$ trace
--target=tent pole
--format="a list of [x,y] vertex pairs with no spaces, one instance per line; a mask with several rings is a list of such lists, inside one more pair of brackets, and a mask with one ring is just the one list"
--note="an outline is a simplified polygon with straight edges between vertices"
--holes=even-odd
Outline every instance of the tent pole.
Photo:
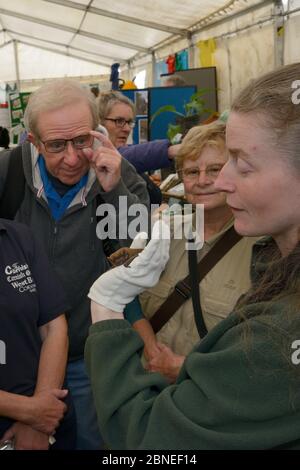
[[18,51],[18,41],[14,40],[13,42],[14,46],[14,52],[15,64],[16,76],[17,88],[19,92],[20,90],[20,79],[19,68]]
[[274,15],[275,19],[274,24],[274,63],[275,67],[283,66],[284,62],[284,14],[283,16],[284,10],[282,0],[274,0]]
[[152,81],[151,85],[152,87],[156,86],[156,66],[155,51],[153,51],[151,52],[152,60]]
[[131,76],[132,71],[131,70],[131,63],[130,58],[127,62],[127,80],[131,80],[132,77]]
[[195,54],[193,41],[192,36],[192,35],[189,31],[188,36],[188,50],[189,64],[189,68],[191,68],[195,67]]

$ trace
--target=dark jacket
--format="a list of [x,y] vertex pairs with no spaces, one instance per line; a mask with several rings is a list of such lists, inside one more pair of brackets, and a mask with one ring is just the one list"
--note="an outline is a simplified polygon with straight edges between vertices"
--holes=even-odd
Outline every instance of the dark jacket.
[[173,163],[168,157],[169,140],[165,139],[166,140],[157,140],[135,145],[130,145],[119,147],[118,150],[124,158],[130,162],[136,169],[138,173],[142,173],[148,171],[169,167]]
[[10,140],[9,133],[7,129],[0,126],[0,147],[4,147],[2,148],[7,149],[9,148]]
[[105,441],[111,449],[150,449],[154,450],[183,449],[203,450],[232,449],[268,449],[280,447],[291,449],[300,449],[300,382],[299,365],[295,360],[295,342],[300,340],[299,292],[276,301],[265,301],[244,306],[219,323],[194,349],[186,358],[176,383],[170,386],[160,374],[145,372],[140,360],[143,344],[138,335],[125,320],[107,320],[92,325],[86,345],[85,358],[91,380],[98,418]]
[[[134,168],[126,160],[122,159],[122,177],[116,188],[109,192],[103,192],[93,170],[90,170],[87,186],[81,190],[74,199],[62,218],[57,222],[53,219],[46,201],[41,190],[42,184],[37,163],[37,156],[31,145],[27,143],[22,146],[24,172],[26,180],[24,199],[16,215],[15,219],[30,226],[36,235],[42,242],[46,250],[51,263],[66,292],[71,309],[66,312],[69,327],[70,345],[70,359],[77,359],[83,356],[84,346],[90,324],[90,304],[87,294],[92,284],[108,267],[108,263],[103,251],[103,242],[96,236],[96,224],[97,195],[100,194],[104,201],[115,206],[118,221],[118,206],[119,196],[127,196],[127,206],[136,203],[149,204],[149,198],[144,181],[137,174]],[[10,152],[5,152],[0,160],[0,197],[3,190],[8,167]],[[121,245],[130,245],[130,240],[121,240]],[[129,222],[132,217],[128,217]]]

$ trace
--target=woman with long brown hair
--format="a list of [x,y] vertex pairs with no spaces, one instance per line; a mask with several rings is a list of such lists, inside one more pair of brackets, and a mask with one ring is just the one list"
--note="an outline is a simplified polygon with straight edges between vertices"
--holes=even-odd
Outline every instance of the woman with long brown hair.
[[[293,64],[281,68],[250,83],[234,101],[227,125],[226,138],[229,158],[215,183],[217,189],[227,192],[227,202],[234,213],[236,230],[243,235],[268,235],[254,246],[252,262],[252,287],[227,318],[216,326],[186,358],[176,383],[170,386],[161,375],[144,372],[140,362],[141,341],[122,318],[122,313],[109,310],[110,304],[104,300],[92,306],[93,323],[86,347],[86,360],[91,378],[100,425],[110,448],[149,449],[269,449],[275,448],[300,449],[300,182],[300,106],[295,98],[295,88],[300,76],[300,64]],[[128,283],[140,265],[137,257],[136,264],[126,271]],[[155,241],[149,243],[141,256],[141,264],[153,249]],[[107,282],[107,277],[114,276],[112,271],[103,276],[103,287]],[[126,268],[118,267],[115,276]],[[158,269],[164,267],[157,262]]]

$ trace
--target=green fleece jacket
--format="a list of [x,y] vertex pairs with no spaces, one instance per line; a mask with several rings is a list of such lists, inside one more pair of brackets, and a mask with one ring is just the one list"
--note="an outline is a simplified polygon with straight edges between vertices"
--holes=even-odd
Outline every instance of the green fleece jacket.
[[[125,320],[109,320],[92,324],[86,345],[85,356],[92,385],[99,422],[104,439],[112,449],[185,449],[270,449],[275,447],[300,448],[300,370],[293,346],[294,341],[300,340],[300,313],[296,306],[300,295],[288,295],[276,302],[261,302],[243,307],[241,312],[236,311],[215,327],[187,357],[175,384],[170,386],[160,374],[145,372],[140,360],[143,344],[138,335]],[[241,319],[240,313],[247,317],[247,322]]]

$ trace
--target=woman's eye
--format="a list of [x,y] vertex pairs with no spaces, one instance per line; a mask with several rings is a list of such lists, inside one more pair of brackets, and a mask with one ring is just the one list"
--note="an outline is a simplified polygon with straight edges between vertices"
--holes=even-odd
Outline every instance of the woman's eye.
[[218,175],[220,172],[222,168],[223,167],[213,167],[209,169],[208,172],[213,175]]
[[243,174],[249,173],[251,170],[251,168],[249,164],[243,160],[239,159],[237,159],[237,167],[239,172]]

